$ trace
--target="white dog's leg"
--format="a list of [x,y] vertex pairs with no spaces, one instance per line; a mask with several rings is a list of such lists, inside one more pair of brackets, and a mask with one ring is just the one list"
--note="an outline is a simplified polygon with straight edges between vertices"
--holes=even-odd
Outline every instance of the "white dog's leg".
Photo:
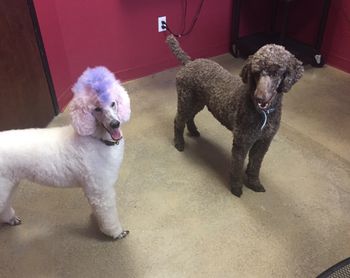
[[17,225],[21,223],[21,220],[15,215],[15,211],[14,210],[11,206],[11,197],[14,190],[17,184],[10,181],[6,179],[0,178],[0,222],[2,223],[6,223],[10,225]]
[[21,222],[20,218],[15,215],[15,212],[13,208],[9,206],[7,206],[5,210],[1,213],[0,218],[2,223],[6,223],[12,226],[18,225],[22,223]]
[[123,230],[120,222],[117,210],[116,201],[115,191],[112,185],[106,190],[101,190],[100,188],[92,187],[88,187],[84,188],[84,191],[89,203],[90,204],[97,219],[100,229],[103,233],[116,239],[121,239],[127,236],[129,232]]

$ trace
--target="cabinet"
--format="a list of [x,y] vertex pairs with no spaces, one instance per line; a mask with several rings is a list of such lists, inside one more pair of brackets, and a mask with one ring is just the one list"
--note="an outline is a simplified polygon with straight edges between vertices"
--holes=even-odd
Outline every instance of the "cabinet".
[[[319,5],[322,5],[322,9],[315,41],[312,45],[306,44],[289,37],[288,36],[289,10],[291,2],[299,0],[272,0],[272,13],[270,25],[270,29],[263,32],[256,33],[240,37],[239,32],[241,17],[241,7],[249,1],[245,0],[235,0],[233,10],[233,18],[231,52],[235,57],[246,57],[256,52],[261,47],[266,44],[273,43],[282,45],[305,64],[310,64],[316,67],[322,67],[325,63],[324,58],[320,52],[328,15],[328,11],[330,6],[330,0],[322,0],[318,1]],[[276,30],[278,12],[281,19],[279,31]]]

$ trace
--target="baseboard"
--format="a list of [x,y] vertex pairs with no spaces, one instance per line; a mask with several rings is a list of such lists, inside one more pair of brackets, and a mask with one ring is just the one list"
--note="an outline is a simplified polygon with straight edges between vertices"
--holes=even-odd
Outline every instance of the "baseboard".
[[350,73],[350,60],[340,56],[333,54],[328,54],[327,58],[326,63],[332,66],[348,73]]
[[[157,61],[153,63],[139,66],[127,69],[122,70],[115,72],[118,78],[123,81],[127,81],[156,73],[179,65],[179,62],[173,57],[169,55],[169,58],[162,60]],[[205,58],[215,56],[229,52],[229,41],[222,43],[204,48],[191,53],[191,57],[196,58],[201,57]]]
[[[139,78],[146,76],[168,69],[179,65],[179,63],[174,56],[171,55],[169,49],[169,58],[162,60],[157,61],[153,63],[146,64],[131,68],[120,70],[115,73],[118,79],[119,79],[123,82]],[[215,56],[229,52],[229,47],[230,43],[228,41],[219,44],[200,49],[194,52],[191,52],[191,57],[196,58],[201,57],[206,58]],[[72,94],[70,90],[66,90],[66,91],[59,95],[57,99],[60,111],[63,111],[71,99],[72,98]]]

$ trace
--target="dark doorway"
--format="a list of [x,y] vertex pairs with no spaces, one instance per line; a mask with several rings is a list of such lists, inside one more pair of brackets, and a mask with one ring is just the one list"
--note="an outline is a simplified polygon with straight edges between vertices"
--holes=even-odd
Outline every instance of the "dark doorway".
[[56,100],[39,31],[37,23],[33,4],[31,0],[12,0],[10,1],[0,1],[0,111],[0,130],[36,127],[45,127],[58,111]]

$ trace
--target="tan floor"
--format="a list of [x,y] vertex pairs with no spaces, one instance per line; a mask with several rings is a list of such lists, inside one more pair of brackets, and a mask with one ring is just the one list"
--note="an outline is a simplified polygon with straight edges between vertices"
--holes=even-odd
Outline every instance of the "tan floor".
[[[176,68],[125,84],[132,99],[132,119],[123,129],[127,144],[125,157],[117,187],[120,214],[122,222],[131,232],[125,240],[114,242],[101,235],[90,215],[90,209],[79,189],[52,189],[22,182],[13,204],[24,224],[13,228],[5,226],[0,228],[0,277],[136,277],[147,278],[168,277],[313,277],[340,260],[350,256],[350,76],[329,66],[321,69],[308,68],[304,77],[284,99],[284,112],[280,129],[264,161],[261,176],[267,193],[255,193],[245,188],[243,196],[239,199],[230,194],[228,187],[228,174],[232,139],[230,133],[217,123],[206,110],[197,115],[197,123],[202,135],[200,139],[186,138],[186,150],[182,153],[177,152],[173,146],[173,119],[176,108],[176,97],[174,83]],[[242,64],[242,60],[236,60],[227,54],[215,59],[232,72],[237,73]],[[52,124],[57,126],[66,120],[66,115],[61,115]]]

